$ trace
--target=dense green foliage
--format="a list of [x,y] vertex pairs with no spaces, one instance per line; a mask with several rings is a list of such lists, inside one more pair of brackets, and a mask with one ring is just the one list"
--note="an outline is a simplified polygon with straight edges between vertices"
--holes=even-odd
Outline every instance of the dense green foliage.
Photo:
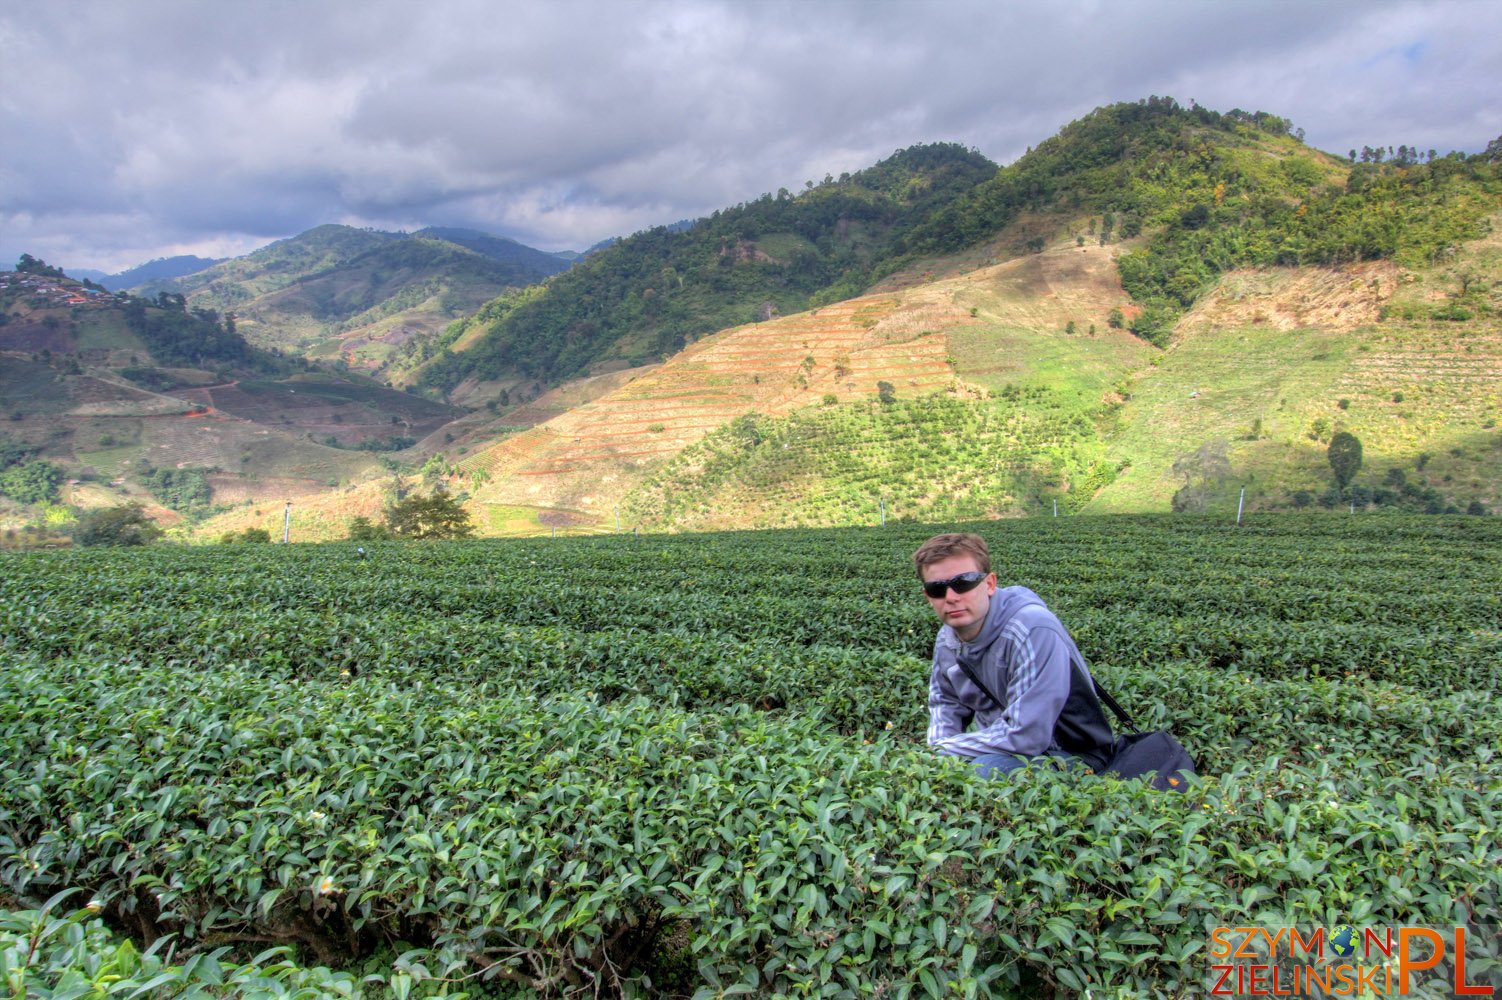
[[1185,109],[1168,97],[1105,106],[1070,124],[914,232],[908,245],[915,253],[953,253],[991,237],[1025,211],[1100,215],[1100,241],[1151,233],[1147,246],[1119,261],[1123,285],[1144,309],[1132,329],[1151,341],[1163,343],[1174,320],[1218,274],[1237,266],[1328,264],[1394,258],[1407,265],[1428,263],[1484,233],[1484,215],[1494,209],[1502,184],[1495,163],[1455,154],[1421,163],[1412,157],[1392,164],[1362,163],[1349,168],[1291,138],[1288,121],[1265,113],[1218,113],[1196,105]]
[[423,384],[449,389],[466,377],[495,378],[511,372],[555,382],[582,373],[595,361],[618,357],[640,363],[670,355],[705,333],[857,295],[896,251],[907,231],[922,223],[937,208],[994,173],[995,165],[976,153],[948,143],[908,148],[868,169],[814,186],[795,197],[785,190],[716,213],[685,230],[659,227],[631,236],[593,254],[537,291],[491,316],[476,317],[486,333],[476,345],[462,352],[445,354],[424,369]]
[[27,253],[21,253],[15,270],[20,273],[27,273],[43,277],[60,278],[66,276],[61,268],[48,265],[42,260],[34,257]]
[[[396,501],[385,510],[383,516],[384,527],[391,537],[402,539],[458,539],[470,537],[473,533],[471,521],[458,498],[442,489],[436,489],[427,494],[413,494]],[[363,532],[362,525],[352,525],[351,539]]]
[[271,371],[279,367],[268,355],[253,348],[236,330],[233,315],[220,316],[217,311],[200,308],[190,311],[182,295],[160,294],[154,302],[120,293],[127,327],[144,342],[156,362],[165,366],[178,365],[200,367],[232,366]]
[[59,495],[59,487],[63,479],[63,469],[52,463],[38,458],[5,466],[0,466],[0,494],[22,503],[32,504],[56,502]]
[[1337,488],[1343,491],[1351,482],[1362,463],[1362,445],[1356,436],[1346,431],[1341,431],[1334,434],[1327,449],[1327,457],[1336,481]]
[[73,536],[76,543],[82,546],[137,546],[149,544],[162,536],[163,531],[136,503],[112,507],[92,509],[82,512],[74,525]]
[[977,400],[944,393],[905,399],[892,392],[889,401],[803,409],[783,419],[747,414],[691,445],[631,493],[622,506],[632,521],[656,526],[699,527],[741,524],[759,527],[875,523],[880,515],[918,520],[973,519],[1047,510],[1056,499],[1065,511],[1077,510],[1113,479],[1116,471],[1103,463],[1103,444],[1092,421],[1067,399],[1043,389],[1007,387],[993,399]]
[[163,938],[142,954],[131,942],[118,940],[97,916],[98,905],[60,913],[62,898],[53,898],[37,910],[0,911],[0,966],[7,995],[22,1000],[74,1000],[106,996],[150,997],[156,1000],[209,1000],[216,997],[255,997],[309,1000],[360,995],[352,976],[323,969],[303,970],[288,960],[286,946],[264,951],[245,964],[231,961],[227,946],[174,963],[169,939]]
[[[1460,243],[1486,235],[1485,215],[1494,210],[1502,190],[1502,174],[1496,166],[1454,155],[1427,163],[1404,166],[1357,164],[1344,185],[1311,183],[1283,191],[1262,187],[1212,161],[1202,176],[1218,185],[1209,195],[1186,177],[1186,193],[1197,201],[1157,232],[1142,251],[1125,255],[1119,263],[1123,285],[1145,308],[1132,329],[1151,340],[1162,342],[1172,321],[1221,273],[1237,266],[1291,266],[1391,259],[1412,267],[1436,262],[1455,252]],[[1285,170],[1289,181],[1298,181],[1300,174]]]
[[185,467],[181,468],[157,468],[142,476],[142,483],[166,506],[184,514],[206,506],[212,498],[212,488],[206,476],[209,470]]
[[1098,998],[1204,995],[1209,931],[1218,926],[1471,926],[1471,981],[1497,974],[1495,943],[1478,924],[1499,911],[1502,709],[1502,531],[1492,519],[1257,516],[1240,529],[1198,518],[1035,519],[982,525],[1003,580],[1031,585],[1061,613],[1104,683],[1149,726],[1172,725],[1206,776],[1172,797],[1138,784],[1043,770],[991,783],[922,747],[931,613],[913,585],[908,555],[930,528],[439,544],[376,543],[364,561],[347,545],[0,554],[0,885],[25,899],[80,887],[119,925],[205,943],[249,935],[297,942],[319,964],[352,959],[396,938],[428,949],[425,967],[517,986],[530,994],[1020,996],[1046,981]]

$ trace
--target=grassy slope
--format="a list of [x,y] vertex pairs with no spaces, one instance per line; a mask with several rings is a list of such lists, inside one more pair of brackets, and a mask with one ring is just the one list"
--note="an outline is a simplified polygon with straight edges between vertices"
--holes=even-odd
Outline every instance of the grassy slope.
[[1182,482],[1170,472],[1174,460],[1209,441],[1227,440],[1233,475],[1215,502],[1234,511],[1238,487],[1245,486],[1251,507],[1276,505],[1293,489],[1321,493],[1332,481],[1326,450],[1331,433],[1346,429],[1363,441],[1364,463],[1354,483],[1376,488],[1393,467],[1461,502],[1476,499],[1496,510],[1502,476],[1502,338],[1489,320],[1458,322],[1393,318],[1409,306],[1434,307],[1457,291],[1456,273],[1482,274],[1493,290],[1502,276],[1502,237],[1494,234],[1465,247],[1450,264],[1405,272],[1389,265],[1229,274],[1180,325],[1180,338],[1157,365],[1136,372],[1111,454],[1133,465],[1091,508],[1098,512],[1120,512],[1163,509]]

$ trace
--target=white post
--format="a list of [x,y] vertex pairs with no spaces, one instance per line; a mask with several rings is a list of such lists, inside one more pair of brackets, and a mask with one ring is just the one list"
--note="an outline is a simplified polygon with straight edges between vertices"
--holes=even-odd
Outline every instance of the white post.
[[880,514],[880,524],[884,526],[885,520],[885,507],[884,498],[879,498]]
[[620,531],[620,524],[619,509],[617,505],[614,509],[616,532]]
[[290,513],[291,505],[290,500],[286,502],[284,513],[284,534],[283,543],[288,544],[290,540]]
[[1058,515],[1058,507],[1057,500],[1056,497],[1053,501],[1053,516],[1056,518]]
[[1244,503],[1245,488],[1243,486],[1240,491],[1240,497],[1238,502],[1237,525],[1240,526],[1242,519],[1242,515]]

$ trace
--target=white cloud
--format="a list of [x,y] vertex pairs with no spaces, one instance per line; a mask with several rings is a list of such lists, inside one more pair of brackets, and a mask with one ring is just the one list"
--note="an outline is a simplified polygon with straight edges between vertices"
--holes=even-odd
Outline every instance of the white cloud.
[[1292,119],[1314,145],[1336,152],[1377,143],[1475,151],[1502,131],[1493,91],[1502,74],[1502,6],[1489,0],[1330,0],[1326,2],[1143,0],[996,3],[992,0],[566,0],[498,5],[481,0],[200,3],[189,0],[138,0],[129,5],[59,0],[0,12],[0,261],[27,251],[66,266],[120,268],[171,252],[223,254],[331,221],[388,226],[472,224],[548,249],[573,248],[868,165],[913,142],[960,141],[1004,164],[1099,104],[1163,94],[1221,109],[1267,110]]

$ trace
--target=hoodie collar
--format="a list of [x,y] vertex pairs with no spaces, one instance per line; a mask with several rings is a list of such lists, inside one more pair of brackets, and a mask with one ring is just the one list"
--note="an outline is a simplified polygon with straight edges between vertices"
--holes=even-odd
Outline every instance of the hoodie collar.
[[956,652],[957,657],[972,666],[978,664],[1017,611],[1030,604],[1043,604],[1042,599],[1027,587],[1014,586],[1000,589],[993,595],[981,630],[974,640],[967,642],[960,640],[950,625],[941,626],[939,639],[942,643]]

